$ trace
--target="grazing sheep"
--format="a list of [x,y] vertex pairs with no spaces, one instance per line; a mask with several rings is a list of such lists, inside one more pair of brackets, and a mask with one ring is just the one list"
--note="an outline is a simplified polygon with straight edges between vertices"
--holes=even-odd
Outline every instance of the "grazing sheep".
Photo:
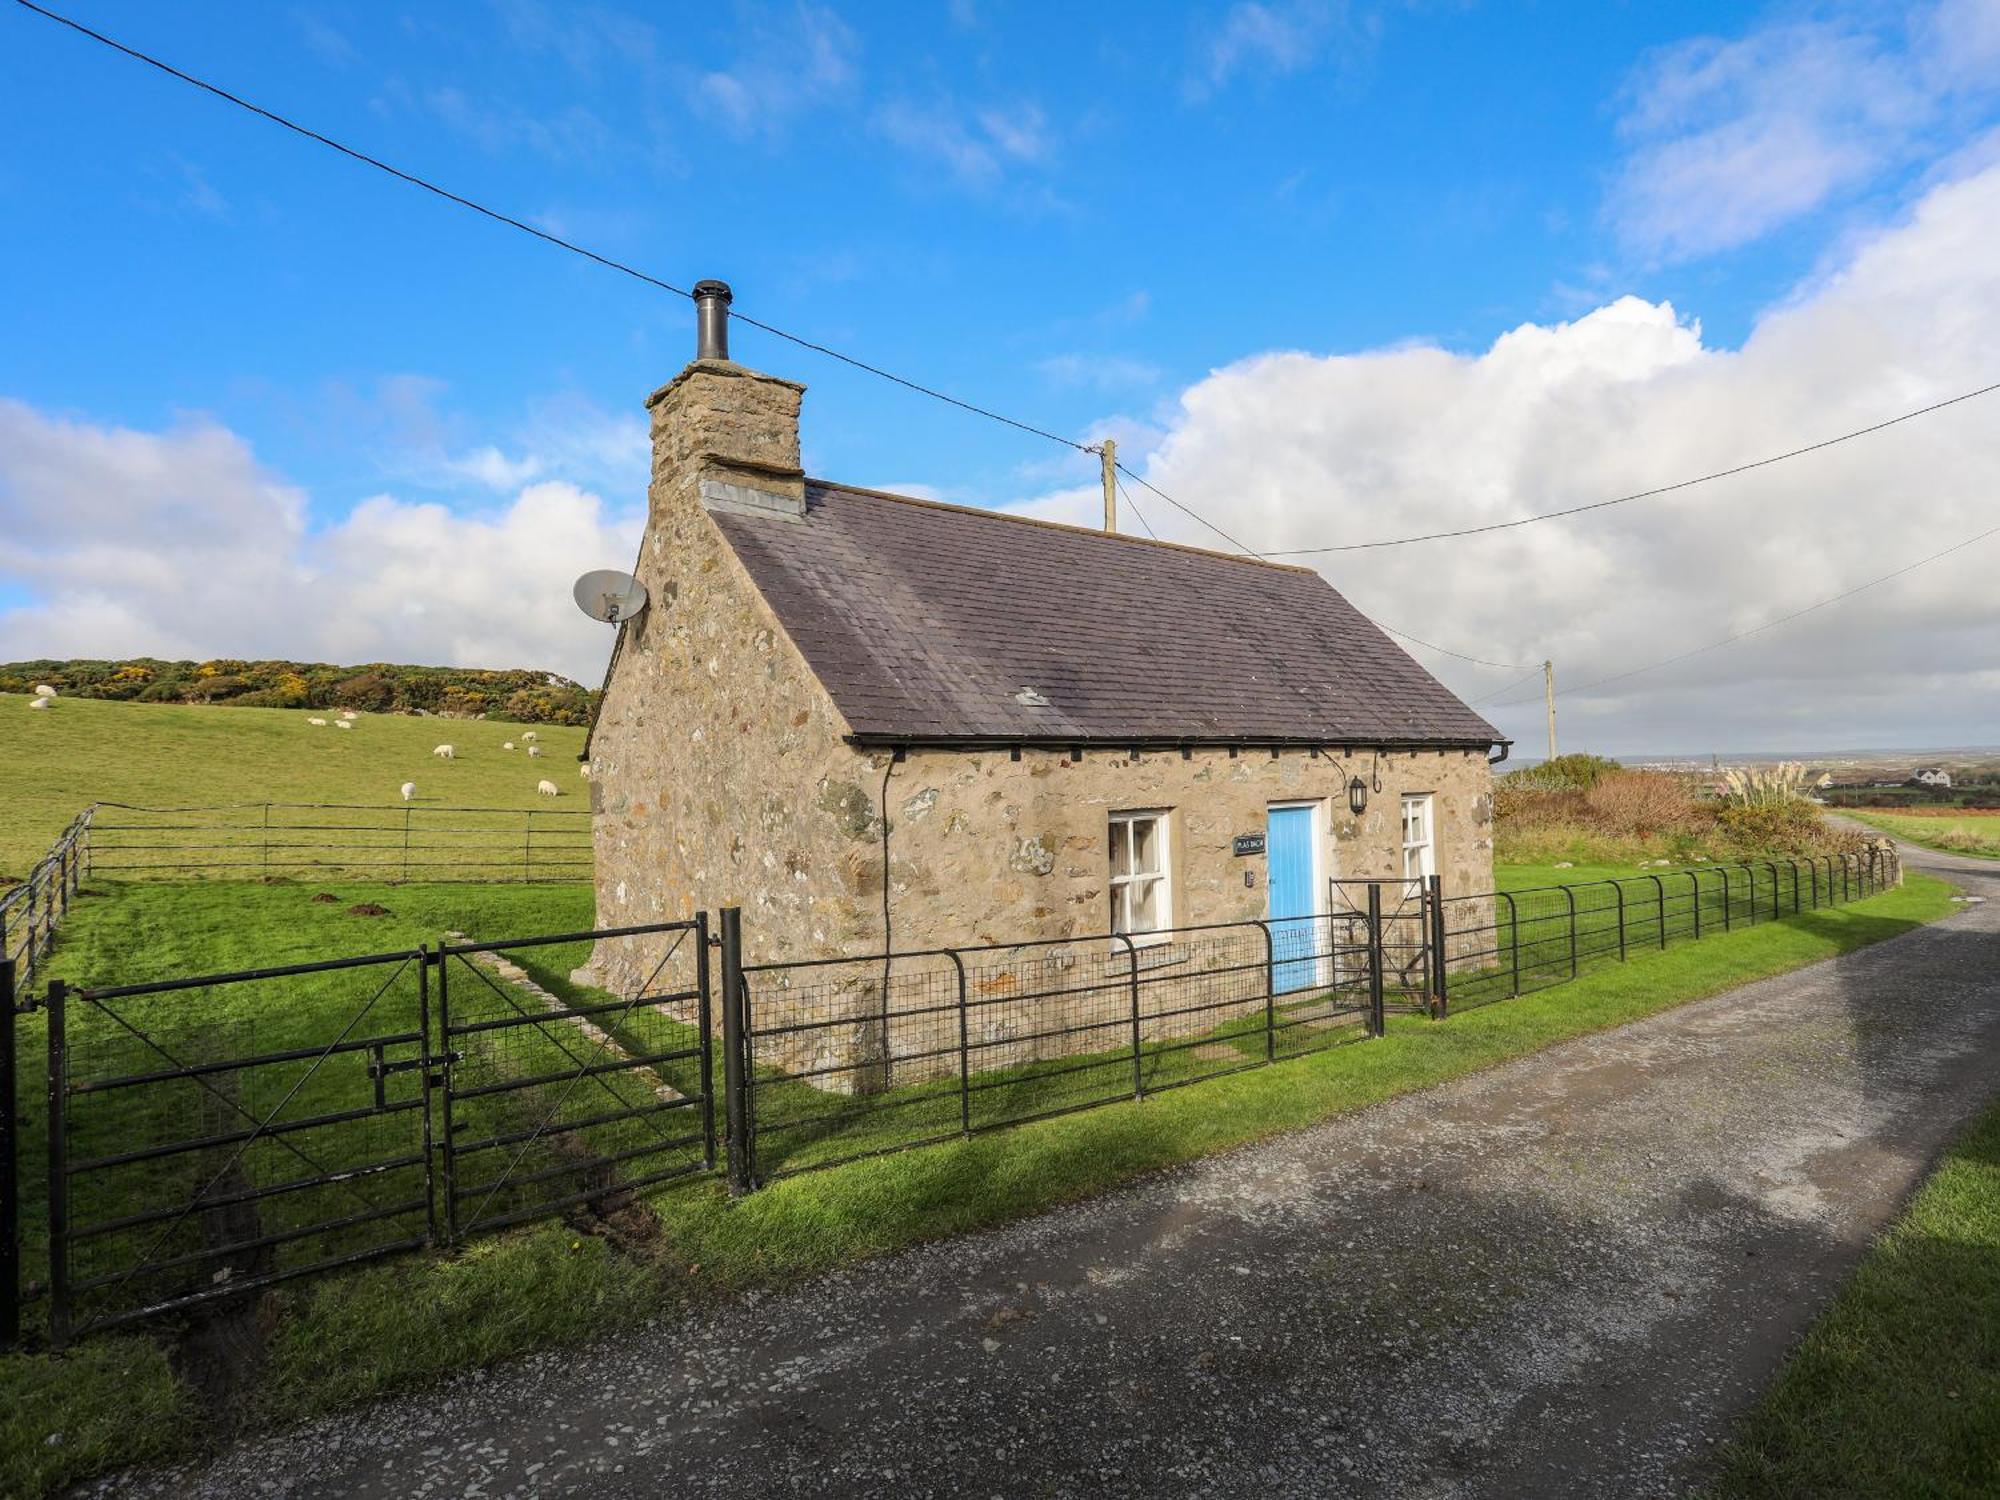
[[308,719],[309,726],[314,727],[326,727],[327,723],[326,719],[319,717],[313,717]]
[[578,769],[580,777],[587,780],[591,779],[591,767],[587,764],[580,764]]
[[28,705],[29,708],[37,710],[45,710],[49,705],[52,700],[44,696],[32,699]]
[[335,722],[333,726],[339,730],[351,730],[352,726],[351,722],[343,719]]
[[455,747],[451,744],[441,744],[434,747],[433,755],[442,760],[452,760],[455,756]]
[[34,696],[45,698],[53,698],[57,696],[57,688],[44,684],[36,684],[33,689]]
[[358,718],[358,712],[350,709],[341,711],[340,717],[344,720],[353,720]]
[[555,797],[561,795],[559,788],[553,781],[545,779],[538,782],[537,790],[538,794],[551,797]]
[[527,752],[530,757],[539,757],[542,753],[541,748],[537,745],[530,745]]
[[532,743],[538,739],[538,732],[530,730],[523,733],[521,737],[526,742]]
[[413,800],[416,792],[416,784],[412,782],[404,782],[400,789],[402,800],[407,803]]
[[502,750],[511,751],[515,749],[515,743],[510,740],[503,743]]

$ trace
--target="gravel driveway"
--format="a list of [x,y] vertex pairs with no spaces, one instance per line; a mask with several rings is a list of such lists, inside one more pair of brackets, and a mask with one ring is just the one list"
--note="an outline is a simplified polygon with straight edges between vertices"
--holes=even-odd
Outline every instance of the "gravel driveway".
[[[1631,1495],[1683,1492],[1946,1140],[1995,1092],[2000,1043],[2000,899],[1921,931],[1003,1229],[872,1263],[783,1297],[747,1300],[696,1324],[637,1331],[586,1350],[544,1355],[230,1451],[206,1468],[116,1479],[101,1488],[134,1495],[1176,1494]],[[1967,889],[2000,898],[2000,867],[1909,850],[1909,864],[1949,867]]]

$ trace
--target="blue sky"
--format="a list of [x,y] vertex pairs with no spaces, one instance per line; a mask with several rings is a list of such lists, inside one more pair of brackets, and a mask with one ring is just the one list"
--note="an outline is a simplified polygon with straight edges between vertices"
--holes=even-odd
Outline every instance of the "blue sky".
[[[75,17],[344,140],[675,282],[728,278],[744,311],[1062,433],[1119,433],[1135,463],[1167,461],[1214,373],[1291,350],[1322,360],[1430,349],[1477,361],[1512,329],[1559,329],[1627,297],[1669,314],[1712,364],[1843,273],[1859,247],[1908,227],[1931,191],[1981,170],[2000,99],[1975,65],[2000,29],[1993,4],[1833,7],[1271,4],[1215,7],[733,4],[666,9],[536,3],[151,5],[69,0]],[[1,389],[48,432],[227,438],[295,551],[375,502],[490,518],[539,481],[571,485],[600,501],[607,535],[643,498],[639,404],[690,352],[687,304],[498,228],[360,168],[9,6],[0,12]],[[805,447],[815,473],[979,503],[1062,505],[1089,462],[738,328],[737,357],[809,384]],[[1555,621],[1497,618],[1328,568],[1365,609],[1478,655],[1550,651]],[[1252,543],[1293,545],[1408,529],[1398,493],[1374,493],[1356,517],[1301,490]],[[0,614],[18,644],[50,645],[34,559],[0,553]],[[1592,483],[1659,482],[1709,450],[1660,444],[1627,476],[1588,461]],[[1531,510],[1570,499],[1559,464],[1536,492],[1464,499]],[[1264,524],[1213,480],[1197,497],[1234,529]],[[248,651],[257,644],[180,622],[191,649]],[[1779,426],[1741,439],[1773,449],[1825,434]],[[198,492],[165,484],[134,504],[200,505]],[[1923,381],[1873,391],[1887,416]],[[1744,720],[1731,734],[1803,728]]]

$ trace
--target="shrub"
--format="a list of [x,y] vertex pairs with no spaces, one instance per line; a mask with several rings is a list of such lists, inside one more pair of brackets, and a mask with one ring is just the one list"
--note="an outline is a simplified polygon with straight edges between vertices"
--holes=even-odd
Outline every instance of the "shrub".
[[1798,762],[1782,762],[1768,767],[1751,766],[1727,771],[1725,778],[1727,788],[1726,799],[1736,805],[1748,807],[1776,807],[1803,802],[1809,793],[1805,768]]
[[1614,760],[1586,753],[1575,753],[1550,759],[1538,766],[1515,771],[1504,777],[1503,784],[1522,790],[1557,791],[1586,791],[1606,776],[1622,770],[1621,764]]
[[1610,832],[1646,837],[1685,829],[1697,819],[1696,803],[1691,789],[1683,778],[1659,772],[1620,771],[1602,777],[1582,797],[1593,820]]

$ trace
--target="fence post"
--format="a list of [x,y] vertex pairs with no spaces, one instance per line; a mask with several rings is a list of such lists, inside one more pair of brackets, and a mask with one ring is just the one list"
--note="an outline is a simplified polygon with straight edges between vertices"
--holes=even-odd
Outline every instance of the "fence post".
[[1626,962],[1628,958],[1626,903],[1622,882],[1614,879],[1612,882],[1617,899],[1618,938],[1620,959],[1621,963]]
[[744,1066],[744,991],[741,954],[741,907],[725,906],[719,912],[721,964],[727,1177],[731,1196],[739,1196],[752,1190],[748,1145]]
[[1383,942],[1380,883],[1371,880],[1368,885],[1369,983],[1369,1033],[1379,1039],[1385,1034],[1384,983],[1385,956]]
[[713,990],[709,919],[708,912],[704,909],[696,912],[694,922],[696,943],[697,1021],[700,1055],[698,1075],[702,1099],[701,1111],[704,1171],[713,1171],[716,1161],[713,1074]]
[[532,808],[524,813],[523,877],[524,883],[532,883],[532,820],[534,813]]
[[1798,914],[1801,910],[1801,890],[1798,863],[1795,858],[1787,860],[1791,870],[1793,896],[1794,900],[1793,909],[1794,914]]
[[1559,887],[1564,891],[1568,907],[1568,942],[1570,958],[1571,978],[1576,978],[1579,972],[1578,959],[1577,912],[1574,889],[1567,885]]
[[432,1040],[429,975],[434,962],[441,967],[441,955],[434,954],[426,943],[418,951],[420,1077],[423,1103],[421,1128],[426,1209],[426,1242],[433,1247],[438,1243],[438,1224],[433,1133],[434,1094],[437,1081]]
[[1656,887],[1656,905],[1659,947],[1665,949],[1667,945],[1667,919],[1666,915],[1663,878],[1657,875],[1649,876]]
[[1722,908],[1724,929],[1727,933],[1732,927],[1732,905],[1733,895],[1727,866],[1721,866],[1718,871],[1722,878],[1723,892]]
[[[1265,981],[1266,1063],[1275,1061],[1275,944],[1268,922],[1259,919],[1256,924],[1263,936],[1265,949],[1264,975]],[[1328,948],[1333,950],[1329,918]]]
[[1427,877],[1427,894],[1429,905],[1429,944],[1433,981],[1433,1014],[1435,1019],[1444,1019],[1448,1014],[1448,985],[1445,962],[1445,929],[1440,876],[1433,874]]
[[962,1134],[969,1136],[971,1132],[971,1096],[969,1076],[969,1032],[967,976],[962,958],[956,950],[947,950],[956,974],[957,1007],[958,1011],[960,1109]]
[[1701,892],[1698,873],[1691,868],[1688,872],[1690,877],[1692,892],[1692,909],[1693,929],[1692,936],[1695,941],[1702,937]]
[[453,1100],[453,1055],[448,993],[448,978],[451,956],[448,946],[441,942],[437,950],[437,1038],[440,1061],[439,1080],[443,1086],[438,1123],[442,1161],[442,1201],[444,1208],[444,1244],[449,1247],[457,1243],[457,1181]]
[[67,1223],[68,1209],[66,1115],[67,1081],[66,1011],[67,987],[59,978],[49,985],[47,995],[47,1211],[49,1242],[50,1331],[52,1345],[60,1349],[68,1341],[69,1307]]
[[271,804],[267,802],[262,805],[261,870],[264,880],[268,882],[270,873],[270,845],[269,841]]
[[409,865],[412,809],[406,804],[404,810],[403,847],[402,856],[402,878],[406,884],[409,879]]
[[1139,976],[1136,948],[1128,935],[1118,934],[1119,939],[1125,944],[1129,973],[1129,987],[1131,1013],[1130,1022],[1132,1049],[1134,1099],[1144,1099]]
[[17,1344],[20,1332],[19,1165],[18,1139],[16,965],[0,950],[0,1350]]
[[1497,892],[1508,904],[1508,922],[1510,934],[1512,996],[1518,998],[1520,991],[1520,953],[1517,903],[1511,893]]

